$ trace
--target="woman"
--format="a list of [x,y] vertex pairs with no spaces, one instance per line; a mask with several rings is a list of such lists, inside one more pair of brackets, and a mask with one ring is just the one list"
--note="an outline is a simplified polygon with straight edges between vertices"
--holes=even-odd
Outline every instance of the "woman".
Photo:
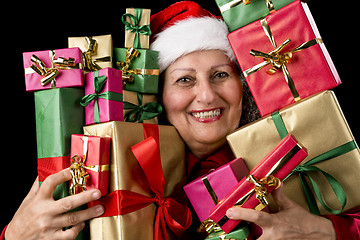
[[[235,158],[226,143],[226,136],[237,128],[241,118],[252,118],[247,116],[253,106],[248,104],[249,99],[245,94],[245,85],[242,85],[235,63],[235,58],[226,37],[227,31],[226,25],[208,12],[192,2],[184,2],[175,4],[152,17],[152,30],[155,36],[151,48],[160,52],[159,57],[160,70],[162,74],[162,100],[168,121],[177,128],[188,147],[188,168],[189,180],[225,163]],[[99,198],[101,194],[96,190],[88,191],[56,201],[52,200],[52,193],[57,185],[71,179],[68,169],[64,170],[47,178],[39,189],[37,180],[5,231],[6,240],[17,239],[73,239],[84,226],[84,221],[101,215],[104,210],[102,206],[98,206],[74,213],[64,213],[71,209]],[[273,196],[279,206],[279,213],[270,214],[249,209],[243,209],[235,207],[228,210],[227,216],[232,219],[240,219],[253,222],[263,228],[262,239],[274,239],[287,238],[306,239],[310,238],[325,239],[358,239],[359,213],[344,214],[326,218],[313,215],[291,201],[279,190],[274,191]],[[66,231],[60,230],[67,226],[74,226]]]

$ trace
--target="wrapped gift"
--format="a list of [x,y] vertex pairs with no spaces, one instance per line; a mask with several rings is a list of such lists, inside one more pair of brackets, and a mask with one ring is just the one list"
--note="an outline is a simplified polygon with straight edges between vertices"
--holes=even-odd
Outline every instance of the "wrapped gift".
[[81,101],[81,105],[85,107],[85,121],[86,125],[103,122],[114,121],[123,121],[123,99],[122,72],[118,70],[111,68],[105,68],[100,70],[86,74],[85,79],[85,95]]
[[136,48],[149,49],[149,44],[151,32],[150,27],[150,19],[151,11],[150,9],[134,8],[127,8],[125,13],[122,17],[122,21],[125,26],[125,47],[128,48],[132,47]]
[[193,181],[185,186],[184,185],[184,190],[188,197],[201,222],[207,218],[208,218],[212,210],[218,202],[222,200],[229,192],[241,179],[249,174],[249,171],[246,166],[244,162],[241,158],[238,158],[201,177],[198,178]]
[[124,90],[126,90],[144,93],[152,94],[156,94],[158,91],[159,71],[158,58],[158,52],[156,51],[139,49],[129,48],[114,48],[113,56],[114,67],[123,71],[123,76]]
[[294,1],[294,0],[240,0],[215,0],[218,6],[223,18],[226,23],[228,27],[230,32],[249,24],[268,15],[272,12],[281,8]]
[[339,76],[322,40],[318,30],[307,5],[299,0],[295,1],[272,13],[260,21],[254,22],[229,34],[228,37],[247,82],[262,116],[269,114],[284,107],[309,96],[334,87],[341,83]]
[[23,63],[25,74],[26,91],[33,91],[54,88],[77,87],[83,86],[83,76],[81,68],[82,58],[82,54],[80,48],[66,48],[68,49],[45,50],[46,51],[27,52],[23,53]]
[[110,148],[111,137],[86,136],[78,134],[73,134],[71,137],[71,164],[70,168],[72,175],[72,179],[70,187],[70,194],[73,194],[90,189],[98,189],[101,191],[101,195],[104,196],[108,193],[109,179]]
[[152,94],[142,94],[137,92],[133,92],[124,90],[123,92],[123,96],[124,120],[127,122],[133,122],[158,124],[158,115],[162,113],[162,107],[157,101],[156,95]]
[[68,37],[68,47],[70,48],[75,47],[79,47],[83,53],[83,61],[84,59],[83,69],[86,71],[95,71],[104,68],[108,67],[112,67],[112,37],[109,33],[109,35],[94,36],[76,37]]
[[220,230],[221,231],[217,231],[210,234],[209,235],[205,240],[221,240],[225,239],[240,240],[247,240],[250,233],[248,226],[243,226],[229,233],[226,233]]
[[[325,91],[296,103],[262,119],[241,128],[227,137],[228,141],[235,155],[243,158],[249,169],[253,168],[257,164],[260,157],[274,147],[280,139],[288,133],[292,133],[308,150],[309,155],[284,183],[283,192],[292,200],[305,208],[310,204],[314,213],[313,209],[319,207],[320,214],[333,213],[338,213],[360,205],[360,193],[354,183],[360,181],[359,171],[360,167],[360,154],[352,134],[335,96],[332,91]],[[320,189],[320,194],[308,188],[306,177],[311,177],[311,184],[316,183],[313,187]],[[302,188],[307,195],[313,195],[319,197],[318,201],[313,200],[309,203],[303,194]],[[335,195],[327,180],[328,178],[337,189]],[[327,204],[321,204],[321,194],[324,198]],[[347,194],[345,199],[341,188]],[[334,210],[329,209],[325,206],[331,206]]]
[[41,91],[37,91],[34,93],[35,101],[36,127],[37,153],[38,158],[60,157],[65,156],[70,156],[70,152],[71,134],[78,134],[82,133],[82,128],[84,124],[84,109],[79,103],[84,94],[83,89],[75,88],[58,88],[56,89],[52,89]]
[[84,127],[85,134],[112,138],[110,168],[110,193],[98,201],[105,206],[106,211],[101,217],[90,220],[90,231],[91,239],[167,239],[165,230],[167,225],[169,238],[174,232],[178,234],[191,225],[191,214],[186,206],[179,203],[174,198],[179,195],[186,180],[185,146],[182,140],[174,127],[151,124],[145,124],[122,122],[108,122]]
[[268,204],[267,195],[271,193],[276,188],[280,186],[281,182],[307,155],[306,149],[290,134],[281,140],[279,144],[264,157],[258,163],[250,172],[248,176],[243,178],[230,192],[212,211],[208,219],[205,220],[201,223],[203,228],[210,232],[216,227],[220,227],[224,231],[228,233],[240,223],[240,220],[234,220],[226,218],[226,211],[233,206],[240,206],[244,208],[261,209]]

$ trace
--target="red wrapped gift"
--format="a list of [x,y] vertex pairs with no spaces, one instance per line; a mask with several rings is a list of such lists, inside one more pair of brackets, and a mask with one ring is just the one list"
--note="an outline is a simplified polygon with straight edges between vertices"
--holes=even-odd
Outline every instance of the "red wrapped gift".
[[226,211],[230,208],[236,205],[244,208],[261,209],[268,204],[267,201],[266,196],[273,191],[288,174],[308,155],[306,149],[298,143],[298,141],[290,133],[266,156],[250,171],[250,175],[242,179],[231,191],[213,210],[209,218],[204,221],[201,226],[209,232],[211,232],[214,227],[219,227],[227,233],[234,229],[241,220],[231,220],[226,217]]
[[87,136],[76,134],[71,135],[71,162],[70,169],[72,177],[70,188],[70,194],[75,194],[81,191],[95,188],[100,190],[103,197],[108,193],[109,179],[110,144],[111,138],[109,137]]
[[184,190],[190,201],[201,222],[210,216],[211,211],[215,206],[220,201],[224,198],[243,177],[248,175],[249,171],[241,157],[234,160],[226,164],[207,174],[196,179],[190,183],[184,186]]
[[272,13],[261,20],[252,23],[229,34],[228,37],[232,47],[262,116],[266,115],[280,109],[297,101],[324,90],[330,89],[340,84],[341,80],[338,74],[327,50],[323,42],[307,4],[297,0],[288,5]]

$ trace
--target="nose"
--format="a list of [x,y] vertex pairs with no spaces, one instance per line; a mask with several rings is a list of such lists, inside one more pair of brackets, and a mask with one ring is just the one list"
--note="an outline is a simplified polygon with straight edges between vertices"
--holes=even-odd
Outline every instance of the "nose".
[[196,90],[196,101],[205,105],[209,105],[215,101],[217,95],[216,90],[216,86],[211,83],[209,78],[207,77],[204,78],[198,81],[198,82]]

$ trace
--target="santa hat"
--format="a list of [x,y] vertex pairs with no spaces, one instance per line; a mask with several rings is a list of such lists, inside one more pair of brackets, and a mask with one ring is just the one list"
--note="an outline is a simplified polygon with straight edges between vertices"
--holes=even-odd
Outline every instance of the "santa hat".
[[192,52],[202,50],[223,50],[230,60],[235,63],[236,59],[229,42],[227,38],[228,30],[227,26],[223,20],[213,15],[206,10],[200,7],[197,3],[189,1],[184,1],[175,3],[157,14],[151,16],[151,26],[152,36],[150,48],[152,50],[159,51],[159,64],[160,72],[162,72],[180,57]]

